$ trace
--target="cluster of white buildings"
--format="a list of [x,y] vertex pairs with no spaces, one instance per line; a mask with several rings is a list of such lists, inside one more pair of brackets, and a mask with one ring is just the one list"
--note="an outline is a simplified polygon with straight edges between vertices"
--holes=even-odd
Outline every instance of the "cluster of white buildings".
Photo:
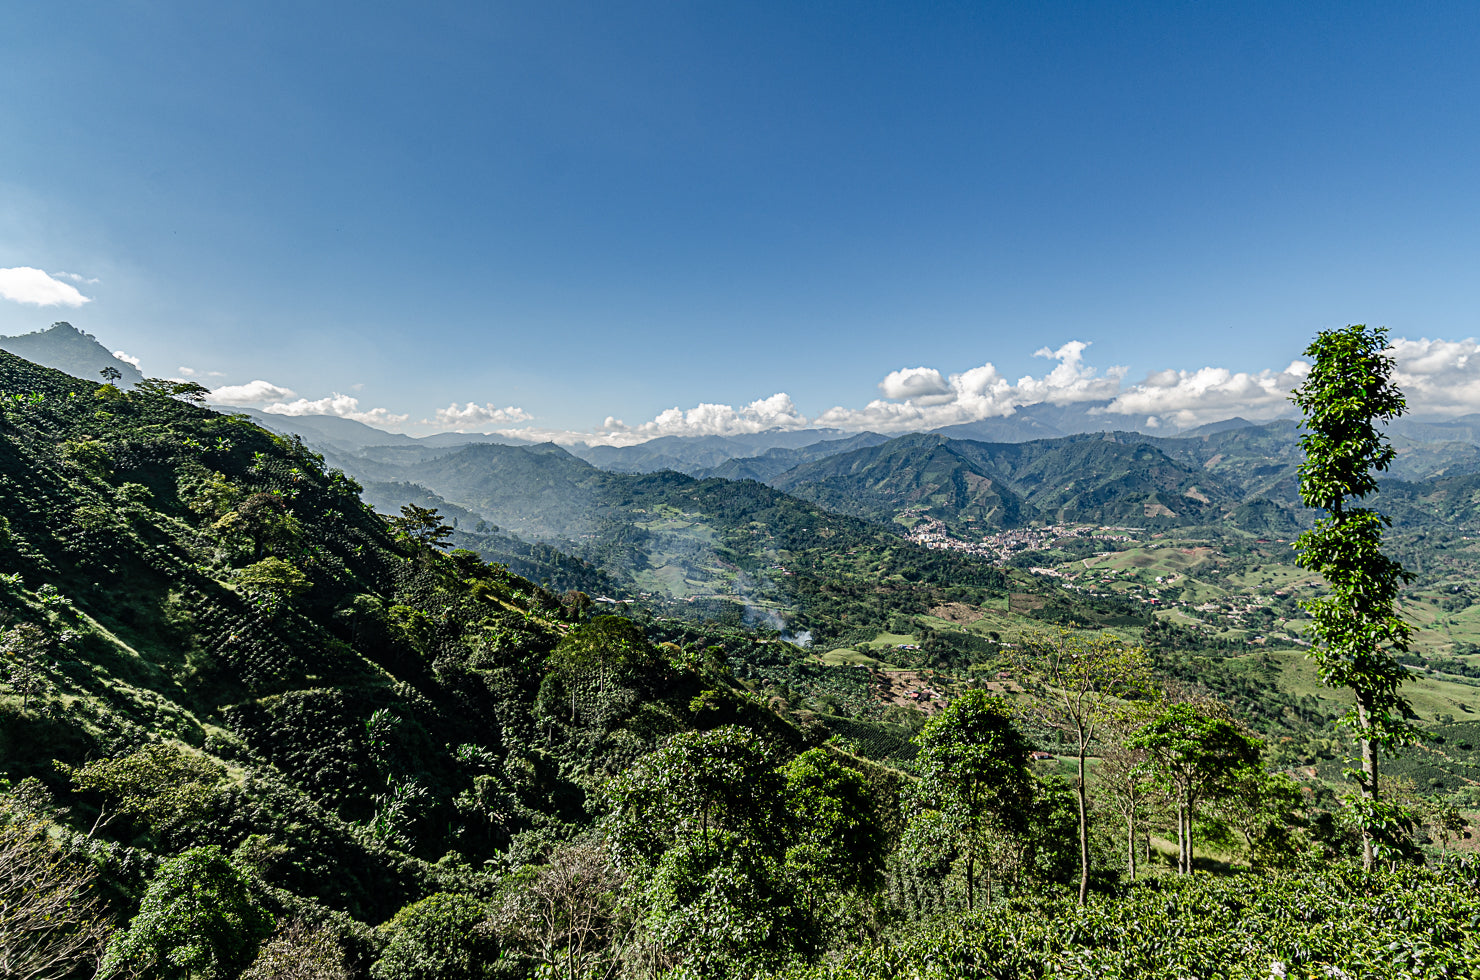
[[924,518],[913,526],[907,536],[910,541],[931,549],[958,551],[990,560],[997,564],[1004,563],[1018,552],[1049,548],[1055,541],[1068,537],[1086,538],[1110,541],[1133,541],[1132,535],[1124,532],[1139,530],[1132,528],[1106,528],[1083,526],[1062,526],[1050,525],[1005,530],[982,538],[979,542],[966,541],[952,536],[944,523],[937,519]]

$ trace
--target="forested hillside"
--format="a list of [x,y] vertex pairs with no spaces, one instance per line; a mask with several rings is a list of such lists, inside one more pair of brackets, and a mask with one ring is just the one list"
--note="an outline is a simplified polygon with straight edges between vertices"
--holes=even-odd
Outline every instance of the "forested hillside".
[[1130,441],[1111,435],[1080,436],[1043,442],[1000,444],[957,441],[927,435],[902,437],[884,445],[836,456],[793,469],[773,480],[778,487],[836,510],[885,521],[907,510],[959,527],[972,526],[984,531],[1039,522],[1060,523],[1078,521],[1159,526],[1208,523],[1234,503],[1221,484],[1138,439]]
[[394,513],[399,504],[436,505],[455,525],[455,543],[532,574],[560,589],[581,588],[620,598],[645,597],[647,605],[666,614],[764,625],[833,641],[851,630],[867,630],[870,637],[886,627],[892,615],[921,613],[946,601],[980,602],[987,589],[1003,590],[1005,574],[962,555],[929,550],[905,540],[899,527],[834,513],[753,480],[697,479],[671,471],[643,474],[601,471],[551,444],[540,446],[474,445],[436,454],[424,449],[387,448],[332,458],[356,469],[381,511]]
[[[1177,978],[1214,965],[1227,976],[1459,976],[1473,967],[1480,877],[1441,855],[1465,830],[1454,800],[1402,787],[1415,821],[1395,831],[1395,866],[1427,853],[1438,866],[1357,877],[1338,869],[1360,840],[1319,768],[1334,762],[1330,703],[1285,688],[1280,660],[1157,615],[1139,593],[1072,589],[1034,572],[911,543],[878,524],[830,513],[757,482],[603,473],[555,448],[469,447],[420,467],[492,507],[500,500],[487,462],[509,456],[501,477],[553,496],[585,487],[599,564],[520,541],[438,495],[377,516],[355,482],[299,442],[196,405],[194,385],[150,380],[127,392],[0,355],[0,884],[0,949],[10,976],[101,977],[343,978],[881,976],[1008,977],[1126,975]],[[553,592],[453,541],[506,550],[533,568],[607,587],[706,561],[729,586],[671,616],[672,594],[605,606],[583,591]],[[1193,471],[1144,444],[1111,449],[1162,483],[1177,490]],[[1461,721],[1438,727],[1455,771],[1474,755]],[[1446,497],[1414,497],[1412,506],[1448,515],[1464,495],[1459,484]],[[1073,703],[1093,705],[1101,734],[1086,742]],[[834,642],[809,651],[784,640],[806,630]],[[425,487],[373,487],[381,502]]]
[[730,678],[726,646],[679,630],[660,648],[624,620],[587,618],[588,600],[563,600],[467,551],[438,552],[439,525],[405,522],[398,532],[360,502],[357,485],[296,443],[172,397],[168,382],[134,392],[86,382],[0,354],[0,546],[7,683],[0,704],[0,766],[12,819],[49,821],[79,876],[95,881],[93,905],[104,920],[124,924],[173,855],[211,853],[199,872],[209,883],[247,875],[255,901],[281,920],[331,928],[350,966],[369,967],[387,941],[369,928],[433,894],[476,903],[495,894],[505,872],[582,833],[607,780],[674,734],[740,724],[784,756],[805,746],[804,733],[744,693]]

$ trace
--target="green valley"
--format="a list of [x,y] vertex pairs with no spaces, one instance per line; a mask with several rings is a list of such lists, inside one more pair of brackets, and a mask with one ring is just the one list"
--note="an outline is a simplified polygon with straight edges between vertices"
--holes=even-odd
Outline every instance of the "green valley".
[[[1112,961],[1151,977],[1145,944],[1108,952],[1134,901],[1198,909],[1246,889],[1249,868],[1348,902],[1361,886],[1323,870],[1355,846],[1337,797],[1347,748],[1334,723],[1349,699],[1320,683],[1306,655],[1312,631],[1297,601],[1321,592],[1321,579],[1294,565],[1288,532],[1306,519],[1285,492],[1295,460],[1281,427],[1241,427],[1183,441],[1116,435],[997,445],[924,436],[772,449],[773,482],[601,470],[553,445],[312,445],[200,407],[188,383],[97,384],[0,354],[0,632],[7,664],[0,700],[0,855],[52,862],[80,898],[40,934],[71,957],[57,977],[86,975],[106,947],[105,975],[155,976],[171,942],[209,929],[170,895],[206,889],[238,917],[201,952],[218,976],[277,977],[293,961],[314,977],[615,975],[860,976],[916,969],[949,948],[955,976],[1017,976],[1071,959],[1093,973]],[[1389,764],[1431,864],[1454,850],[1480,799],[1480,618],[1470,616],[1469,474],[1384,485],[1400,551],[1419,573],[1403,596],[1403,614],[1419,628],[1406,690],[1426,741]],[[1151,688],[1206,713],[1260,757],[1259,790],[1220,786],[1191,827],[1197,867],[1222,876],[1184,881],[1171,873],[1173,794],[1136,775],[1130,821],[1142,886],[1131,889],[1115,786],[1123,749],[1107,735],[1089,754],[1088,906],[1062,905],[1078,876],[1070,735],[1045,704],[1042,656],[1057,643],[1124,649],[1148,686],[1113,689],[1143,724],[1157,708]],[[996,762],[1018,794],[971,830],[995,795],[957,812],[954,741],[973,726],[1011,746]],[[1422,931],[1379,916],[1372,928],[1429,964],[1471,955],[1443,915]],[[1458,916],[1475,879],[1469,865],[1382,879],[1383,895],[1430,889]],[[1077,946],[1009,923],[1046,914],[1080,922]],[[1343,962],[1340,950],[1302,939],[1312,963]],[[1243,899],[1278,917],[1282,892]],[[1199,926],[1177,942],[1214,943]]]

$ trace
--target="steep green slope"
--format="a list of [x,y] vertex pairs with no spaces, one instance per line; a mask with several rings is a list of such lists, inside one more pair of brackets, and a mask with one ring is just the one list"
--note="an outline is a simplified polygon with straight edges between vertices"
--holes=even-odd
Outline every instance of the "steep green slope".
[[938,436],[913,435],[796,467],[770,481],[777,487],[833,510],[883,522],[908,509],[953,522],[978,523],[984,527],[1016,526],[1038,516],[1017,493],[1008,488],[992,461],[969,455],[970,443],[956,443]]
[[[652,645],[625,620],[583,619],[583,610],[464,550],[446,556],[391,528],[360,501],[356,484],[293,441],[160,394],[120,392],[0,354],[0,621],[7,671],[0,693],[0,779],[35,777],[46,791],[25,797],[58,823],[60,839],[95,856],[125,913],[160,857],[199,844],[219,844],[255,871],[277,910],[337,911],[369,925],[431,891],[491,889],[471,871],[490,859],[519,861],[589,821],[585,799],[605,778],[673,732],[741,721],[785,747],[801,744],[798,730],[729,686],[724,645],[707,659]],[[621,668],[593,677],[577,659],[549,659],[569,645],[621,652]],[[128,802],[162,796],[194,802],[167,812]],[[102,775],[69,777],[69,769],[110,761],[122,767]],[[702,718],[688,707],[705,689],[711,691]]]
[[998,448],[987,444],[970,444],[970,451],[994,462],[1012,486],[1045,518],[1055,523],[1071,521],[1149,526],[1202,524],[1216,519],[1236,502],[1229,490],[1200,471],[1172,459],[1156,447],[1142,443],[1137,437],[1111,433],[1076,436],[1045,442],[1033,442]]

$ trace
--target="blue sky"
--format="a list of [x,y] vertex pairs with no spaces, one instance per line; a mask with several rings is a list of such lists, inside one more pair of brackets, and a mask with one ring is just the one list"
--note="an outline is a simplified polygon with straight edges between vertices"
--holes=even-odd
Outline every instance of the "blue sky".
[[[164,2],[7,4],[0,59],[0,334],[26,333],[64,318],[166,377],[187,369],[237,402],[356,414],[420,432],[439,427],[601,431],[622,441],[670,431],[737,431],[767,424],[899,428],[1005,412],[1031,398],[1124,398],[1116,409],[1182,424],[1221,414],[1275,412],[1294,360],[1317,329],[1361,321],[1390,327],[1422,408],[1480,411],[1476,315],[1480,293],[1480,60],[1477,4],[1097,3],[212,4]],[[28,268],[78,292],[49,293]]]

